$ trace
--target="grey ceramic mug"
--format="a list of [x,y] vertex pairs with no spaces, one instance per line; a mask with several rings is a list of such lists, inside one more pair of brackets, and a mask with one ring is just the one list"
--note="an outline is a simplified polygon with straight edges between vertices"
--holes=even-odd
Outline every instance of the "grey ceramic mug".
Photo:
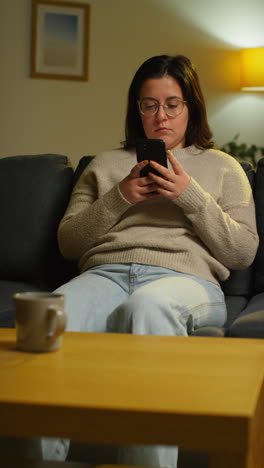
[[17,344],[17,349],[30,352],[46,352],[58,350],[61,346],[62,342],[62,334],[66,327],[66,314],[64,310],[64,296],[60,294],[56,294],[47,292],[26,292],[24,293],[18,293],[14,295],[15,313]]

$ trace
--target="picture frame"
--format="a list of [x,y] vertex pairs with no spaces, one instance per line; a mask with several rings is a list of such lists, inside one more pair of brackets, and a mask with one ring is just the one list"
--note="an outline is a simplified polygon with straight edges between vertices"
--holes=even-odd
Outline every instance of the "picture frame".
[[84,81],[88,80],[89,23],[90,17],[90,5],[88,4],[51,0],[32,0],[31,35],[31,62],[30,77],[35,78],[70,80],[79,80]]

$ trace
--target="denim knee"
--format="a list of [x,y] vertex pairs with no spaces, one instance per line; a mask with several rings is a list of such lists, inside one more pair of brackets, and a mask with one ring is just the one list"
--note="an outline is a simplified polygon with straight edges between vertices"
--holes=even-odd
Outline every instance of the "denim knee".
[[124,333],[160,335],[187,335],[186,328],[186,323],[188,319],[188,314],[186,310],[181,313],[177,313],[171,309],[169,304],[161,294],[152,290],[151,294],[147,293],[144,287],[135,291],[128,299],[128,300],[119,306],[113,311],[108,320],[108,331]]

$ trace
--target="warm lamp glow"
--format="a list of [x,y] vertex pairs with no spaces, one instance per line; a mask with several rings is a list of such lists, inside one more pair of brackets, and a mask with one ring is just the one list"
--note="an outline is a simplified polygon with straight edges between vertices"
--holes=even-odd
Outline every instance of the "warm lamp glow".
[[241,80],[241,89],[244,91],[264,91],[264,47],[257,47],[259,48],[242,49],[240,52],[240,58]]

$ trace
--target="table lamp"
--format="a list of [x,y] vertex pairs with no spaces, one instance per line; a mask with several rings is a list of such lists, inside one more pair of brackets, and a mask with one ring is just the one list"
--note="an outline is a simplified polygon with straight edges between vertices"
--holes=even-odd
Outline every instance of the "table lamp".
[[246,91],[264,91],[264,47],[259,47],[255,48],[240,49],[240,76],[241,90]]

